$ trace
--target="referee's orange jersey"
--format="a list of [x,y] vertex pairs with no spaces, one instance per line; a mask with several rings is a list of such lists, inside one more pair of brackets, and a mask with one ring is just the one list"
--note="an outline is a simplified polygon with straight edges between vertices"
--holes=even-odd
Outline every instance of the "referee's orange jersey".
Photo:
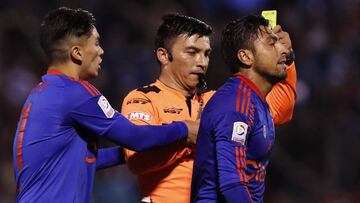
[[[148,202],[163,203],[186,203],[190,202],[190,194],[193,163],[193,146],[183,141],[159,148],[144,152],[134,152],[129,150],[125,150],[128,166],[131,171],[138,176],[142,198]],[[122,104],[122,114],[135,124],[140,125],[160,125],[170,123],[174,121],[191,120],[196,120],[203,107],[215,92],[211,91],[203,94],[200,96],[186,97],[181,93],[157,80],[156,82],[144,87],[134,90],[127,95]],[[280,124],[287,122],[291,119],[295,101],[296,91],[296,71],[292,64],[288,69],[288,76],[286,80],[276,85],[271,91],[266,98],[269,104],[275,123]]]

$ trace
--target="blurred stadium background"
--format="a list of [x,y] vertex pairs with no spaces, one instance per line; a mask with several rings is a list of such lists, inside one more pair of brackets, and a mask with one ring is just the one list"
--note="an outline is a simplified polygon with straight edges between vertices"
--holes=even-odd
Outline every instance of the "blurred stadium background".
[[[257,14],[264,9],[278,9],[278,23],[291,35],[296,57],[298,77],[298,88],[297,103],[293,120],[290,124],[277,128],[277,139],[267,175],[267,187],[265,199],[267,203],[360,203],[360,25],[360,0],[354,0],[228,0],[176,0],[136,0],[62,0],[52,1],[0,0],[0,179],[0,203],[14,202],[15,185],[12,162],[12,144],[20,109],[31,88],[40,80],[40,76],[45,73],[47,65],[46,58],[39,45],[39,24],[46,12],[59,6],[81,7],[94,13],[101,36],[101,44],[105,51],[100,77],[93,81],[115,108],[119,109],[123,98],[131,89],[149,83],[155,79],[159,71],[153,52],[154,35],[164,13],[176,12],[196,17],[212,25],[215,31],[212,40],[213,51],[208,74],[209,87],[217,89],[230,73],[221,59],[219,48],[220,33],[224,25],[231,20],[249,14]],[[124,166],[98,172],[93,197],[94,202],[137,202],[137,188],[135,179]]]

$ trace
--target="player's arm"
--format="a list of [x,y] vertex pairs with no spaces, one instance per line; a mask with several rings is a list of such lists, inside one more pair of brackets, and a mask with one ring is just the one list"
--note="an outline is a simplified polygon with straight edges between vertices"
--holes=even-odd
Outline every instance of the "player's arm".
[[103,148],[98,150],[96,166],[96,170],[108,168],[114,166],[125,163],[125,159],[124,154],[122,148],[117,146],[118,147],[113,147]]
[[220,190],[227,202],[240,202],[248,203],[252,202],[247,186],[248,182],[246,174],[246,143],[247,135],[249,130],[248,125],[248,120],[245,115],[240,113],[230,112],[223,115],[221,115],[217,118],[215,130],[215,142],[217,162],[218,177]]
[[288,33],[283,31],[279,25],[278,25],[273,28],[274,33],[278,36],[280,41],[284,44],[289,51],[287,71],[287,78],[283,81],[275,85],[269,93],[266,98],[268,105],[269,103],[271,113],[272,113],[275,125],[283,124],[291,120],[295,104],[296,94],[296,84],[297,78],[296,69],[294,61],[294,56],[291,41]]
[[183,122],[175,122],[171,124],[162,126],[138,126],[132,123],[113,109],[104,96],[101,95],[92,97],[79,105],[70,112],[69,113],[69,117],[75,124],[83,127],[89,130],[98,136],[107,138],[120,145],[133,150],[138,151],[144,150],[154,147],[166,145],[187,138],[187,135],[195,136],[197,132],[189,132],[187,125]]
[[283,124],[290,121],[292,117],[295,104],[296,94],[296,70],[295,65],[293,62],[287,69],[288,76],[285,80],[275,85],[266,97],[267,102],[269,105],[274,121],[275,125]]
[[[128,149],[124,149],[127,162],[129,169],[135,174],[139,175],[159,170],[168,166],[175,162],[184,156],[189,155],[192,151],[188,148],[186,148],[186,141],[185,140],[173,143],[167,146],[157,148],[146,151],[140,152],[135,152]],[[142,92],[134,91],[128,94],[123,101],[122,108],[122,114],[126,117],[133,123],[137,125],[159,125],[161,124],[157,117],[156,107],[154,107],[154,103],[144,94]],[[160,157],[162,158],[155,158]]]

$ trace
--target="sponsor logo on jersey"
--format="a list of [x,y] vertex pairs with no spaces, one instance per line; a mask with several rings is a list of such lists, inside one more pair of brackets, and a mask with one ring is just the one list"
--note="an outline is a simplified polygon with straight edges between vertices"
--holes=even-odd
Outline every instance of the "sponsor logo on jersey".
[[180,114],[183,109],[180,109],[173,107],[169,108],[162,109],[164,110],[164,113],[179,114]]
[[131,119],[138,120],[150,121],[152,117],[150,116],[152,115],[142,112],[132,112],[130,113],[129,114],[128,112],[127,117],[130,121]]
[[246,138],[248,127],[248,125],[246,123],[242,122],[234,122],[233,126],[232,137],[231,139],[236,142],[243,144],[245,144]]
[[114,116],[115,112],[115,111],[112,107],[108,101],[104,96],[100,96],[98,102],[99,107],[100,107],[106,116],[108,118],[112,118]]
[[249,176],[248,175],[248,180],[255,178],[255,180],[259,182],[263,182],[265,181],[266,173],[266,168],[264,164],[260,162],[257,162],[253,160],[247,160],[247,165],[248,169],[254,170],[257,172],[253,174]]
[[131,104],[143,104],[150,103],[151,101],[147,99],[141,98],[133,98],[129,100],[129,102],[128,100],[126,104],[128,105]]

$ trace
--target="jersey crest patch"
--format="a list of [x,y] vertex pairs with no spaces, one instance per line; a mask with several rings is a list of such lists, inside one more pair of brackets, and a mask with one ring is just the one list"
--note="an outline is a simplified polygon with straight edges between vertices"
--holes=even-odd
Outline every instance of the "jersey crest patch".
[[244,145],[246,140],[247,131],[248,129],[248,125],[246,123],[242,122],[234,122],[233,126],[232,137],[231,139],[236,142],[240,143]]
[[142,112],[132,112],[130,113],[129,114],[128,112],[127,117],[130,121],[131,119],[138,120],[150,121],[152,117],[150,116],[152,115]]
[[115,112],[115,111],[112,107],[108,101],[104,96],[100,96],[98,102],[99,107],[100,107],[106,116],[108,118],[112,118],[114,116]]

